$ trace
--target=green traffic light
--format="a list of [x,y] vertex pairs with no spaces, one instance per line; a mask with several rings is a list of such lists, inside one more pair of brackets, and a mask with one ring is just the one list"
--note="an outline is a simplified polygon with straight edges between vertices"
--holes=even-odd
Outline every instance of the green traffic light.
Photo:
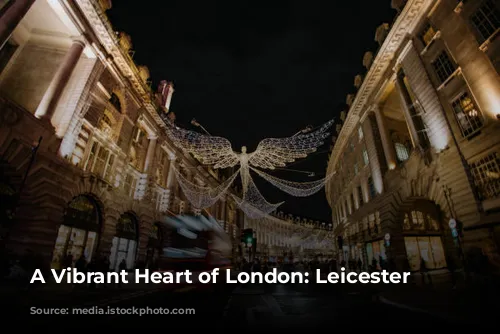
[[252,243],[252,237],[247,237],[247,243],[250,244]]

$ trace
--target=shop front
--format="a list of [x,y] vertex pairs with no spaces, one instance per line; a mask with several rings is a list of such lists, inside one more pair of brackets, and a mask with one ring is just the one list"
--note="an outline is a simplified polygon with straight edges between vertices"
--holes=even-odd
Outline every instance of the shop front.
[[124,261],[128,270],[133,269],[135,265],[135,261],[136,257],[138,240],[138,221],[136,217],[133,213],[124,213],[120,217],[116,227],[116,233],[112,241],[112,244],[110,258],[110,269],[113,270],[118,271],[121,263]]
[[387,257],[384,240],[378,240],[365,243],[367,258],[367,265],[373,267],[377,270],[380,270],[382,265],[387,261]]
[[439,223],[435,216],[426,212],[417,210],[413,210],[405,214],[403,227],[405,248],[408,262],[411,271],[418,271],[422,269],[420,265],[425,264],[425,270],[435,270],[447,267],[446,258]]
[[64,213],[64,219],[59,229],[54,248],[52,257],[51,268],[56,269],[60,269],[72,266],[83,256],[86,262],[90,262],[94,254],[97,247],[99,235],[101,228],[101,217],[99,207],[93,197],[82,195],[73,199],[68,205]]
[[158,260],[163,251],[163,235],[162,230],[158,222],[153,224],[150,233],[148,241],[148,245],[146,255],[146,268],[156,268]]

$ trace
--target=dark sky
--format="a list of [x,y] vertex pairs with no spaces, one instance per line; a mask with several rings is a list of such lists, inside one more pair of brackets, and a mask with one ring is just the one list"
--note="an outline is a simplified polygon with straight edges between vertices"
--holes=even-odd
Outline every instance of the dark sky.
[[[376,27],[385,22],[392,22],[396,12],[390,8],[390,0],[308,1],[195,1],[122,0],[113,2],[113,8],[107,13],[116,31],[124,31],[132,37],[135,62],[149,66],[154,89],[160,80],[174,81],[175,90],[170,109],[176,113],[179,125],[192,129],[188,122],[195,117],[211,134],[228,138],[237,152],[243,144],[252,152],[261,139],[272,137],[288,137],[308,125],[317,126],[338,115],[345,107],[346,94],[355,92],[354,76],[365,72],[362,66],[362,58],[365,51],[377,51],[374,36]],[[277,190],[255,175],[256,184],[269,202],[287,201],[279,210],[303,216],[330,222],[331,212],[323,190],[310,197],[297,199]],[[316,172],[316,178],[309,178],[304,174],[291,171],[281,171],[270,173],[278,177],[298,181],[309,181],[325,176],[330,139],[324,146],[308,158],[288,167],[290,169]]]

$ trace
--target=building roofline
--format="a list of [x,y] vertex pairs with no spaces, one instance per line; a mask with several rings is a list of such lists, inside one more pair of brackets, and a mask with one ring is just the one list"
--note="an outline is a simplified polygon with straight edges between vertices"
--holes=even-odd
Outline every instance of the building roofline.
[[[356,94],[355,98],[347,113],[347,117],[342,127],[329,159],[327,171],[327,175],[333,172],[340,155],[345,146],[350,135],[353,131],[377,87],[396,55],[396,53],[407,40],[408,35],[408,31],[413,31],[422,18],[428,11],[435,1],[433,0],[409,0],[402,12],[398,16],[378,52],[360,88]],[[330,188],[330,183],[326,183],[325,190],[328,195]],[[329,203],[330,198],[327,196]]]

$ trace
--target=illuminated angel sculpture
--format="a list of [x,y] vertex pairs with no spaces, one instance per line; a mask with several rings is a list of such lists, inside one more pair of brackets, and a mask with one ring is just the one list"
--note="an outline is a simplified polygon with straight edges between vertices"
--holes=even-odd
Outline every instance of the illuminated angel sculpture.
[[245,145],[241,149],[241,153],[233,151],[231,143],[225,138],[203,134],[180,128],[171,123],[167,127],[167,134],[176,146],[184,152],[189,152],[204,165],[209,165],[215,169],[224,169],[239,166],[238,170],[217,188],[212,188],[198,185],[184,177],[179,171],[175,170],[178,181],[186,196],[193,205],[200,209],[208,207],[212,205],[225,194],[239,173],[242,184],[242,198],[231,195],[247,216],[254,218],[271,213],[284,202],[273,204],[266,201],[255,185],[250,174],[251,170],[274,186],[291,195],[298,197],[310,196],[320,190],[330,177],[310,182],[293,182],[277,178],[262,171],[285,167],[297,159],[305,158],[323,144],[323,140],[329,136],[328,129],[333,123],[333,119],[316,130],[304,133],[303,131],[286,138],[269,138],[261,141],[254,152],[248,153]]

